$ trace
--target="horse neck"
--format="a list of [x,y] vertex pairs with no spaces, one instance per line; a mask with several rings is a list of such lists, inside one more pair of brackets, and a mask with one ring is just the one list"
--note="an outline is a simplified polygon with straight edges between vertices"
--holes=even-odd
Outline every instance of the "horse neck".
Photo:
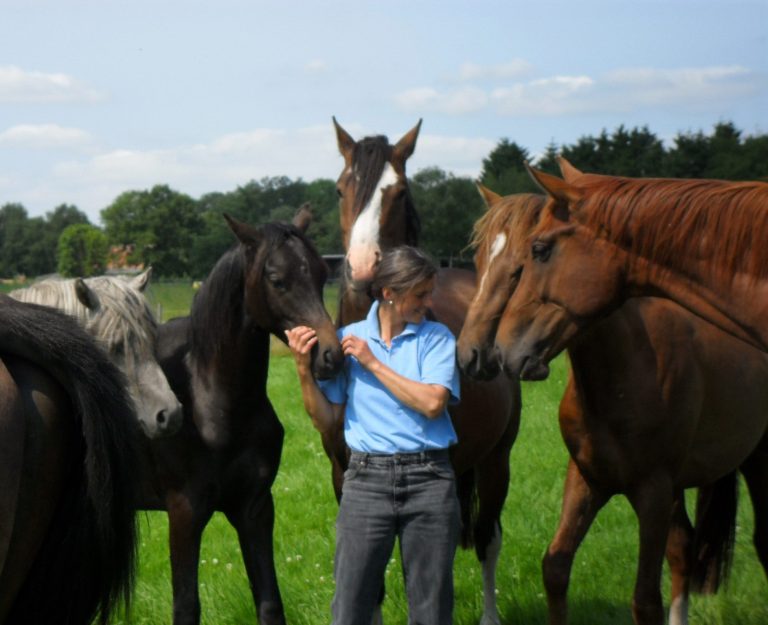
[[191,314],[190,345],[190,357],[194,374],[208,384],[212,379],[214,384],[229,392],[254,391],[258,393],[265,392],[269,355],[270,335],[269,331],[257,325],[245,310],[245,284],[241,264],[229,262],[230,258],[212,271],[208,282],[198,294],[193,303]]
[[660,296],[670,299],[726,332],[764,351],[768,351],[768,281],[742,275],[731,276],[729,280],[722,279],[703,263],[692,261],[674,269],[653,263],[644,258],[627,253],[627,281],[631,295]]
[[340,283],[339,294],[338,312],[336,323],[337,327],[342,327],[349,324],[364,319],[366,316],[374,299],[366,292],[353,290],[349,288],[346,280],[343,276]]

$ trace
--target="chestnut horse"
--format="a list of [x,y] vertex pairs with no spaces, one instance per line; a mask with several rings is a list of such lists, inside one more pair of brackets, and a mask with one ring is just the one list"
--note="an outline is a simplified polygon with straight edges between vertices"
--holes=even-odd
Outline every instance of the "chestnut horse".
[[327,271],[324,261],[302,232],[309,222],[307,209],[301,209],[292,225],[276,223],[254,227],[226,218],[240,243],[221,257],[194,298],[189,317],[172,320],[160,326],[158,334],[159,360],[184,408],[184,422],[179,433],[172,437],[144,441],[147,469],[145,476],[143,508],[168,510],[169,523],[174,625],[199,624],[198,568],[202,533],[214,511],[222,511],[236,530],[260,625],[281,625],[286,623],[274,565],[273,542],[274,509],[271,488],[279,467],[284,431],[266,393],[271,334],[285,341],[284,331],[301,324],[317,328],[319,341],[313,352],[313,372],[318,378],[329,377],[340,369],[343,359],[334,326],[323,305],[322,293]]
[[[687,596],[690,589],[714,592],[727,573],[732,546],[737,496],[734,471],[740,469],[747,480],[755,510],[755,543],[767,574],[768,495],[763,491],[768,470],[768,359],[761,353],[666,300],[647,298],[632,300],[567,343],[572,368],[560,407],[560,430],[571,454],[559,527],[542,563],[551,624],[566,623],[566,594],[573,556],[599,510],[613,494],[625,494],[639,516],[640,550],[632,614],[637,624],[660,624],[664,622],[659,582],[665,548],[672,575],[671,624],[687,623]],[[510,305],[518,297],[535,307],[535,295],[524,294],[529,236],[535,226],[546,200],[524,204],[513,196],[503,199],[485,192],[491,208],[476,227],[477,263],[490,289],[479,291],[468,318],[478,322],[459,337],[459,362],[471,370],[483,370],[483,363],[492,363],[494,323],[497,326],[496,345],[504,350],[510,341],[505,334]],[[685,512],[683,491],[685,488],[701,486],[695,532]],[[485,364],[486,375],[494,364]]]
[[7,625],[89,625],[95,619],[105,625],[121,600],[128,603],[134,580],[136,541],[135,509],[138,487],[135,475],[139,431],[122,376],[90,336],[73,319],[51,308],[22,303],[2,294],[0,298],[0,623]]
[[[410,192],[405,169],[407,160],[413,153],[420,128],[421,121],[393,146],[384,136],[368,137],[356,142],[334,119],[338,146],[346,164],[336,186],[340,199],[340,221],[346,256],[340,291],[338,325],[342,326],[365,317],[372,302],[368,288],[382,250],[401,244],[417,245],[420,225]],[[461,376],[461,403],[448,409],[458,436],[458,443],[451,450],[462,514],[462,547],[474,547],[483,568],[484,611],[481,625],[500,623],[495,596],[495,572],[502,541],[500,517],[508,489],[510,451],[518,432],[520,411],[520,390],[519,383],[501,379],[480,382]],[[438,272],[433,299],[432,318],[442,322],[457,336],[461,330],[467,309],[475,290],[475,272],[456,269],[443,269]],[[343,435],[343,423],[338,429],[322,436],[324,447],[332,463],[333,480],[337,498],[341,497],[343,476],[348,454]]]
[[[712,180],[646,179],[581,174],[570,182],[529,168],[533,177],[549,196],[548,205],[532,239],[532,270],[526,273],[557,313],[550,309],[547,323],[558,327],[558,342],[566,341],[581,328],[619,306],[628,296],[657,295],[671,299],[729,333],[751,343],[763,351],[768,351],[768,216],[768,184],[761,182],[732,182]],[[518,354],[530,350],[528,368],[536,367],[553,347],[543,343],[537,346],[520,344]]]

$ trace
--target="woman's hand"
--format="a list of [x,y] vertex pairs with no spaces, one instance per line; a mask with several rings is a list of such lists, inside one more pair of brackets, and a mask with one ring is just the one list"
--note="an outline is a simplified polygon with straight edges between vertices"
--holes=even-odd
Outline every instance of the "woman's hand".
[[311,365],[311,350],[318,340],[315,329],[305,326],[297,326],[297,327],[284,331],[288,340],[288,345],[294,357],[297,367],[302,367],[309,368]]
[[341,347],[345,356],[354,356],[364,368],[369,369],[377,360],[371,351],[367,341],[353,335],[347,335],[341,339]]

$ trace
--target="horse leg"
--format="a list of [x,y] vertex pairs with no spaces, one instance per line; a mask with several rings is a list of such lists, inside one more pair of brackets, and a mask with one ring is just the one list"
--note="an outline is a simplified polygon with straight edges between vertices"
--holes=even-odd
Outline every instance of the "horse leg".
[[542,566],[543,580],[547,596],[549,620],[550,625],[565,625],[567,621],[567,593],[574,556],[597,514],[610,498],[589,485],[571,458],[568,465],[564,487],[562,508],[558,527],[543,559]]
[[237,531],[242,554],[250,584],[254,602],[257,608],[259,623],[263,625],[285,625],[284,610],[277,579],[274,563],[273,534],[274,522],[274,505],[271,492],[268,487],[261,486],[261,493],[255,497],[248,498],[246,502],[235,510],[225,510],[228,519]]
[[204,529],[213,513],[212,509],[202,509],[187,492],[172,492],[166,495],[166,504],[168,512],[173,601],[173,625],[198,625],[200,621],[200,603],[198,583],[198,572],[202,534]]
[[666,546],[666,557],[670,568],[671,578],[671,601],[669,613],[669,625],[687,625],[688,600],[690,585],[693,527],[689,519],[685,505],[684,492],[678,492],[673,505],[671,523]]
[[473,529],[476,554],[482,566],[483,590],[483,614],[479,625],[500,625],[501,621],[496,602],[496,570],[502,546],[502,530],[500,520],[503,506],[507,496],[510,477],[509,454],[517,432],[517,423],[510,425],[509,431],[477,468],[477,492],[479,504],[478,516]]
[[661,590],[661,576],[667,538],[669,534],[675,493],[669,480],[664,476],[658,476],[650,479],[627,495],[638,517],[639,525],[639,547],[638,566],[632,606],[633,617],[636,625],[664,625],[665,618]]
[[753,453],[741,467],[741,471],[745,478],[753,505],[754,517],[754,526],[753,541],[760,562],[768,578],[768,446],[768,438],[764,438],[757,450]]

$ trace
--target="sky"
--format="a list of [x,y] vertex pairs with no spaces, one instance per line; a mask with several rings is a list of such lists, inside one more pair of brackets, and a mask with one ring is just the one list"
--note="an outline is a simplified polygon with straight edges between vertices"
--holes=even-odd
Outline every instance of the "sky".
[[421,132],[407,171],[436,166],[457,176],[478,177],[484,159],[503,137],[519,144],[535,159],[549,144],[563,145],[619,127],[646,127],[669,145],[679,132],[710,132],[716,123],[729,120],[746,135],[768,134],[768,0],[640,0],[518,1],[390,0],[383,2],[332,0],[0,0],[0,205],[20,202],[31,216],[42,216],[64,203],[75,205],[100,225],[100,212],[122,192],[163,184],[195,198],[210,192],[226,192],[267,176],[337,179],[343,164],[336,146],[332,115],[354,138],[383,133],[394,143],[422,118]]

